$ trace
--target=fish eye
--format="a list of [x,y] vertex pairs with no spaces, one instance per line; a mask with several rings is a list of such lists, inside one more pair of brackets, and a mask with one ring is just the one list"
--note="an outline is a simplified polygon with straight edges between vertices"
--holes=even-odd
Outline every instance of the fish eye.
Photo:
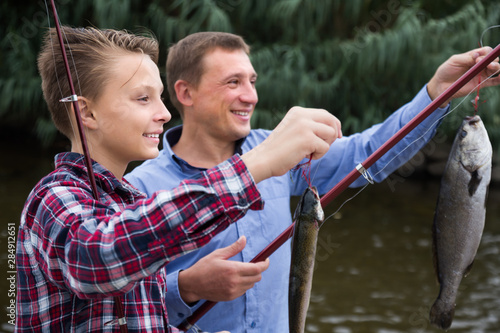
[[466,132],[468,131],[462,130],[460,134],[460,136],[462,139],[466,137],[468,133]]

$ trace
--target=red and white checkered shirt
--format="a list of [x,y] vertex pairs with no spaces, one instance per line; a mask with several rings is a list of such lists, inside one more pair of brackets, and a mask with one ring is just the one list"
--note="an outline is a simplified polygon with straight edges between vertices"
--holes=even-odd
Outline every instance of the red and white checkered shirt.
[[[56,169],[40,181],[29,195],[22,214],[17,246],[17,311],[16,332],[119,332],[118,324],[106,324],[115,321],[117,315],[113,297],[121,297],[129,332],[166,332],[165,325],[168,321],[164,304],[165,280],[165,264],[179,256],[204,245],[216,234],[243,216],[248,209],[262,210],[263,203],[253,180],[241,159],[236,155],[219,166],[204,173],[200,179],[185,181],[171,191],[161,191],[148,198],[125,181],[121,182],[96,162],[93,166],[100,198],[97,202],[93,197],[82,155],[74,153],[60,153],[55,158]],[[178,331],[167,324],[169,333]]]

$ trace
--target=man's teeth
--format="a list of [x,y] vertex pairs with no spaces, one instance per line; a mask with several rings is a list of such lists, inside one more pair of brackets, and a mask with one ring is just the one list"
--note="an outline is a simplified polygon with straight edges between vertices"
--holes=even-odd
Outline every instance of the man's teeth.
[[150,138],[159,138],[159,134],[143,134],[143,136]]
[[249,113],[250,112],[245,112],[233,111],[234,114],[243,116],[247,116]]

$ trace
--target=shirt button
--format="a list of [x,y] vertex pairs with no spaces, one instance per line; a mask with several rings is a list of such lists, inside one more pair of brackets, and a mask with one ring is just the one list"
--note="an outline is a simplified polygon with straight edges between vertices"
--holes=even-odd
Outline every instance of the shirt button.
[[242,206],[246,206],[247,204],[247,200],[244,198],[240,198],[238,201],[238,205]]
[[184,314],[182,313],[178,313],[178,317],[183,318],[184,316]]
[[255,328],[256,327],[256,323],[254,322],[252,322],[250,326],[251,328]]

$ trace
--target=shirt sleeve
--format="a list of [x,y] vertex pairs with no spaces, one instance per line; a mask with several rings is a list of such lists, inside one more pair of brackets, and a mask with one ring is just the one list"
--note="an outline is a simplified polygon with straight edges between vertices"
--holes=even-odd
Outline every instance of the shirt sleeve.
[[[375,125],[363,131],[337,140],[333,143],[328,153],[321,159],[312,162],[311,168],[315,173],[315,182],[320,194],[324,194],[339,182],[359,164],[363,162],[398,131],[432,102],[425,85],[411,102],[407,103],[388,117],[384,122]],[[439,108],[430,115],[368,169],[375,182],[381,182],[410,159],[424,147],[433,137],[444,116],[449,109],[449,105],[444,108]],[[298,179],[293,184],[297,184],[293,190],[294,195],[299,195],[303,192],[306,184]],[[368,182],[362,175],[349,186],[355,187],[364,186]],[[294,177],[300,177],[300,173],[296,173]]]
[[[176,269],[176,271],[168,273],[166,281],[167,291],[165,295],[166,305],[167,305],[169,322],[173,325],[179,325],[183,320],[192,315],[194,308],[189,306],[183,301],[179,291],[178,284],[178,276],[180,271]],[[195,304],[198,305],[199,301]]]
[[111,209],[114,203],[93,200],[87,189],[70,182],[51,187],[41,199],[29,239],[33,244],[38,262],[48,278],[58,286],[69,289],[81,298],[114,296],[131,290],[137,281],[154,273],[168,262],[207,243],[213,236],[243,216],[248,209],[263,209],[263,203],[252,177],[240,157],[236,156],[203,174],[200,179],[184,181],[173,190],[156,192],[151,198],[139,200],[117,212]]

